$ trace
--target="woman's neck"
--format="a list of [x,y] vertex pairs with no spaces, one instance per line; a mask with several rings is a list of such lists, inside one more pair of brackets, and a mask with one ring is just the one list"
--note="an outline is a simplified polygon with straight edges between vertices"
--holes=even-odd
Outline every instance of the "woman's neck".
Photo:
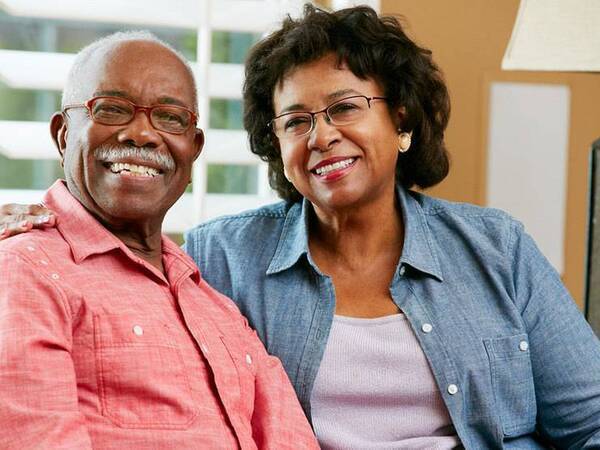
[[400,256],[404,235],[404,228],[400,208],[393,195],[367,205],[342,211],[326,211],[315,206],[310,223],[309,244],[311,252],[314,257],[325,256],[328,261],[335,261],[339,264],[347,264],[353,266],[359,264],[364,264],[365,259],[378,256],[393,251]]

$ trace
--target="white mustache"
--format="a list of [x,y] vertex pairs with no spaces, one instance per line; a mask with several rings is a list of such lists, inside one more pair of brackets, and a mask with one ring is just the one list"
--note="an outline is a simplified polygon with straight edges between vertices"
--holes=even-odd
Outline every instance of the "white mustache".
[[171,155],[159,152],[155,149],[148,147],[119,146],[115,145],[105,145],[95,149],[95,156],[102,161],[117,161],[122,159],[131,158],[158,165],[161,170],[173,170],[175,167],[175,163]]

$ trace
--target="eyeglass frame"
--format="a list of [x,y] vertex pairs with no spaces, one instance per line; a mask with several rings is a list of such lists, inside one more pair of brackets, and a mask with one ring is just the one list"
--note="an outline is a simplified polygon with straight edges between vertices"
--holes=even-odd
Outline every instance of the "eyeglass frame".
[[[82,103],[65,105],[61,111],[62,114],[68,116],[67,109],[80,108],[86,108],[92,121],[101,125],[112,126],[127,125],[133,121],[140,110],[143,111],[152,127],[157,130],[163,132],[176,135],[181,135],[188,131],[192,126],[196,127],[198,118],[197,114],[188,108],[179,105],[169,104],[159,104],[147,106],[141,106],[125,98],[110,96],[96,96]],[[92,104],[100,99],[116,99],[130,104],[134,109],[132,116],[127,122],[116,124],[106,123],[96,120],[92,111]],[[180,132],[169,131],[158,128],[153,124],[152,115],[152,110],[162,107],[172,107],[186,111],[191,115],[191,120],[187,128]]]
[[[289,138],[299,138],[310,134],[314,129],[316,122],[315,118],[317,114],[325,113],[327,122],[336,126],[343,126],[347,125],[336,124],[329,115],[328,110],[333,106],[346,100],[354,98],[363,98],[367,100],[369,111],[371,108],[371,102],[374,100],[387,100],[387,97],[379,96],[373,96],[369,97],[364,95],[354,95],[340,99],[333,102],[321,110],[313,112],[307,111],[290,111],[279,115],[270,120],[267,125],[278,139],[282,139],[276,133],[274,127],[275,120],[293,114],[309,114],[311,117],[311,126],[307,132],[297,135],[290,135]],[[347,124],[350,124],[355,122],[351,122]]]

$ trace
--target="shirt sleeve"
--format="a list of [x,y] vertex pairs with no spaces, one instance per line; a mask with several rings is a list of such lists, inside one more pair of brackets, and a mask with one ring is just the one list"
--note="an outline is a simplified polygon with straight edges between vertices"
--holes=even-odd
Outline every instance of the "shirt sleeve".
[[72,342],[72,315],[63,292],[50,280],[36,270],[34,266],[17,254],[0,253],[0,431],[0,449],[92,449],[92,444],[85,425],[85,419],[78,409],[77,383],[71,354]]
[[300,405],[293,388],[279,360],[267,353],[262,343],[258,338],[255,331],[248,326],[247,322],[244,318],[244,333],[251,352],[256,360],[255,397],[252,422],[253,437],[259,449],[278,449],[293,448],[298,450],[313,449],[319,449],[317,441]]
[[528,330],[530,354],[533,372],[540,432],[561,448],[579,449],[600,448],[600,343],[564,286],[558,274],[538,249],[532,238],[523,231],[522,225],[516,223],[513,232],[513,275],[515,282],[515,294]]

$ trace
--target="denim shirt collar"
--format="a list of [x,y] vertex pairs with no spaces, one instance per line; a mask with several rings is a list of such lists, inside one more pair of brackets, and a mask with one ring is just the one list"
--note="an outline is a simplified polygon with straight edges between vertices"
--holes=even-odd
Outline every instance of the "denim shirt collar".
[[305,254],[309,255],[308,238],[309,218],[311,205],[308,200],[303,199],[303,201],[294,203],[288,211],[286,215],[283,227],[277,247],[273,257],[267,269],[266,275],[274,274],[290,268]]
[[[405,264],[419,271],[432,276],[443,282],[442,273],[437,255],[433,245],[432,234],[428,226],[423,209],[412,193],[400,186],[396,186],[396,196],[401,208],[405,229],[404,244],[399,267]],[[288,210],[277,248],[265,274],[270,275],[292,268],[299,260],[305,254],[313,267],[318,270],[311,261],[308,244],[309,217],[311,205],[308,200],[303,199],[302,203],[296,203]]]

